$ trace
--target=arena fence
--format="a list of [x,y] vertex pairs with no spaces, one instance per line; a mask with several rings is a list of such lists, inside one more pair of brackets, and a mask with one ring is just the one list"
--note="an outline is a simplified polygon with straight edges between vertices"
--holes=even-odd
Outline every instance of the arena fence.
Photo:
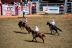
[[39,6],[39,11],[43,11],[43,6],[58,6],[59,8],[59,13],[62,13],[63,15],[64,11],[64,3],[40,3]]
[[[31,3],[36,3],[36,11],[39,15],[41,11],[42,12],[45,13],[43,11],[43,7],[46,6],[58,6],[59,8],[59,13],[64,14],[64,3],[40,3],[36,1],[35,1]],[[8,6],[4,6],[4,3],[3,6],[3,13],[4,15],[8,14],[12,14],[10,15],[15,14],[15,9],[14,5],[8,4]],[[72,13],[72,2],[67,2],[67,9],[66,7],[67,13]],[[22,10],[23,8],[22,7],[24,6],[19,6],[19,13],[22,14]],[[26,10],[28,10],[28,7],[25,7]],[[27,13],[29,13],[28,11]]]
[[[2,7],[2,11],[3,15],[15,15],[16,12],[15,9],[16,6],[11,4],[6,4],[8,5],[3,4]],[[28,6],[24,6],[18,5],[18,14],[22,14],[24,8],[26,14],[29,14],[28,10]]]
[[67,5],[67,13],[72,13],[72,2],[68,2]]

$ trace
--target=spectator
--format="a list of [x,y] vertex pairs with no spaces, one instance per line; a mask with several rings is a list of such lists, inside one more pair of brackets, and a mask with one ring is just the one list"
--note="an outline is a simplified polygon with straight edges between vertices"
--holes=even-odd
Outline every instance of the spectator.
[[26,24],[27,22],[27,18],[24,18],[23,23]]
[[18,15],[18,6],[15,2],[15,15]]
[[23,3],[27,4],[27,0],[25,0],[25,2]]
[[32,6],[32,14],[36,13],[36,5],[34,3]]
[[23,18],[26,18],[25,9],[23,9]]

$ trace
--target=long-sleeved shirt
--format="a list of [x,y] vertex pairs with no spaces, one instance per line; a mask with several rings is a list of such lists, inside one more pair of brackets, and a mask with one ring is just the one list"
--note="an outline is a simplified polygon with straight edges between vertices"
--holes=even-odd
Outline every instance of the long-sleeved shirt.
[[39,29],[36,25],[35,32],[38,32],[39,30]]

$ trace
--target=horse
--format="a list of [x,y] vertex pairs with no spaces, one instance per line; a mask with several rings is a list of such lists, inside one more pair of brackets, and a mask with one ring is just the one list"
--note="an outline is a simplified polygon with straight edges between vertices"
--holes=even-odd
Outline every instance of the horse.
[[45,37],[45,35],[39,32],[37,33],[39,34],[35,35],[35,31],[31,29],[30,30],[31,34],[32,32],[33,37],[32,41],[34,41],[35,38],[36,42],[37,42],[36,38],[39,37],[41,40],[42,38],[42,40],[44,44],[44,38],[42,37]]
[[48,24],[51,32],[51,35],[53,30],[57,33],[58,33],[58,37],[59,35],[58,30],[62,32],[64,32],[56,26],[51,24],[48,22],[47,21],[47,26]]
[[25,28],[28,32],[30,35],[30,29],[31,29],[29,25],[28,24],[21,21],[18,23],[18,25],[21,29],[21,30]]

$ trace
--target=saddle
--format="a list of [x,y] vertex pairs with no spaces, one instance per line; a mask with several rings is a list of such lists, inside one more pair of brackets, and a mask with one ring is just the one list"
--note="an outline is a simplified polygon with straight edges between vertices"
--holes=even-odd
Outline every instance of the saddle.
[[36,32],[34,32],[33,37],[37,37],[38,35],[38,33]]

